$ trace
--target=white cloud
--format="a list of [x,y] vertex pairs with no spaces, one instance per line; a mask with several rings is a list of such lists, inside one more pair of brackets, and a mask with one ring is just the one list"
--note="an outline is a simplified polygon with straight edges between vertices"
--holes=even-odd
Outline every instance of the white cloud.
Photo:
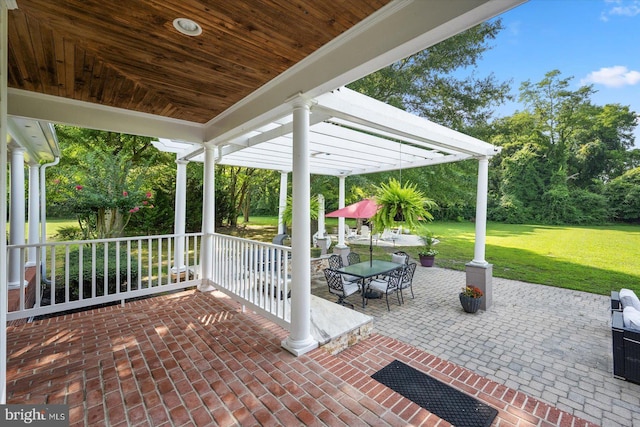
[[601,84],[608,87],[620,87],[628,85],[634,85],[640,83],[640,71],[630,70],[624,66],[614,66],[612,67],[604,67],[597,71],[593,71],[581,80],[581,84],[587,84],[591,83],[596,84]]
[[601,20],[608,21],[610,16],[623,16],[632,17],[640,15],[640,0],[622,1],[624,0],[605,0],[605,3],[610,3],[614,5],[607,10],[601,13]]

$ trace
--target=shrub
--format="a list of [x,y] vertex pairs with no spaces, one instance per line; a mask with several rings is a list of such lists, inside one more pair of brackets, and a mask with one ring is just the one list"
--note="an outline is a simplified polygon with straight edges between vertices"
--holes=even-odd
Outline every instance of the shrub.
[[59,228],[55,236],[56,240],[63,241],[67,241],[80,240],[82,237],[82,232],[80,228],[75,226],[65,226]]
[[[121,246],[119,255],[120,261],[120,269],[116,272],[116,253],[115,246],[110,245],[108,251],[108,263],[107,276],[108,284],[107,289],[108,295],[116,293],[116,277],[120,277],[120,291],[125,291],[127,283],[127,253]],[[70,300],[78,300],[80,285],[79,281],[80,263],[80,253],[78,248],[73,248],[69,254],[69,261],[68,270],[69,276]],[[90,246],[83,247],[82,264],[82,282],[83,298],[91,297],[92,277],[92,251]],[[95,268],[96,286],[96,296],[104,296],[104,281],[105,277],[104,262],[104,247],[100,246],[96,248],[96,264]],[[64,296],[65,272],[61,269],[56,275],[56,303],[64,302]],[[131,281],[136,283],[137,279],[138,266],[136,257],[131,257]]]

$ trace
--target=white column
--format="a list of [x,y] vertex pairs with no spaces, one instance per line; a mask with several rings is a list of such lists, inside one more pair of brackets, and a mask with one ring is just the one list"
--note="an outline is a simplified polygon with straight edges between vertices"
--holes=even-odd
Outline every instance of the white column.
[[[35,244],[39,243],[40,204],[39,164],[31,164],[29,167],[29,184],[28,215],[28,244]],[[31,267],[36,265],[37,253],[37,247],[34,247],[28,249],[28,261],[26,265]]]
[[174,256],[172,272],[176,274],[185,270],[185,238],[184,236],[186,228],[186,174],[188,161],[184,160],[176,160],[177,165],[176,178],[176,191],[174,211],[174,233],[176,236],[175,241]]
[[286,209],[287,201],[287,191],[288,173],[281,170],[280,185],[279,203],[278,220],[278,233],[282,234],[286,233],[286,225],[284,222],[283,214]]
[[[7,260],[6,247],[7,243],[5,238],[7,227],[7,152],[7,84],[8,62],[8,19],[7,2],[0,0],[0,237],[0,266],[7,266]],[[8,308],[7,301],[7,273],[6,268],[0,268],[0,404],[6,404],[6,381],[7,377],[6,370],[7,361],[6,340],[6,317]]]
[[310,280],[310,203],[309,132],[309,104],[300,97],[293,106],[293,157],[292,198],[293,202],[292,211],[292,265],[291,314],[290,335],[282,342],[282,346],[296,356],[302,355],[316,348],[318,344],[311,335],[310,303],[311,299]]
[[[9,236],[10,244],[17,245],[25,244],[25,187],[24,164],[24,149],[20,147],[13,147],[11,152],[10,191],[10,234]],[[9,254],[9,288],[20,288],[20,278],[22,266],[22,262],[19,249],[13,249]]]
[[324,219],[325,211],[325,200],[323,194],[318,194],[317,199],[318,197],[318,238],[320,239],[324,238],[325,224],[325,217]]
[[475,265],[487,265],[485,258],[486,230],[487,210],[488,184],[488,158],[484,157],[479,160],[477,191],[477,195],[475,225],[475,240],[474,257],[471,263]]
[[[338,217],[338,247],[342,248],[346,247],[345,242],[345,217]],[[345,176],[339,176],[339,201],[338,208],[340,209],[345,206]]]
[[470,262],[466,264],[466,284],[476,286],[482,290],[484,294],[480,306],[480,310],[488,310],[492,305],[492,265],[485,260],[486,228],[488,187],[488,157],[479,158],[476,211],[475,230],[475,240],[474,259]]
[[215,148],[211,147],[205,146],[204,155],[205,153],[203,184],[203,208],[202,229],[203,235],[201,247],[201,276],[202,282],[198,290],[205,291],[212,290],[213,268],[213,256],[214,252],[213,243],[213,234],[215,230]]

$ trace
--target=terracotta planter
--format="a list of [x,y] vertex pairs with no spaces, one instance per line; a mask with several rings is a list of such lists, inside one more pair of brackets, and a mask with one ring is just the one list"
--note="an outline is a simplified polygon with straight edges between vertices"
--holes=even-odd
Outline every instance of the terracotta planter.
[[421,266],[426,267],[432,267],[434,264],[435,256],[433,255],[430,256],[426,255],[419,255]]
[[460,293],[459,296],[462,307],[466,313],[474,313],[478,311],[483,297],[478,298],[474,298]]

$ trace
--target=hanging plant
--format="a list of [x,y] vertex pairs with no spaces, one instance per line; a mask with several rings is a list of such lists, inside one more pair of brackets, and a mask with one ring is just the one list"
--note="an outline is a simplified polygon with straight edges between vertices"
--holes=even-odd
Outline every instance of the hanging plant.
[[375,199],[377,203],[380,207],[377,212],[372,218],[372,223],[376,232],[381,232],[386,229],[394,227],[401,224],[409,228],[417,228],[419,220],[432,220],[434,216],[428,211],[437,207],[437,204],[432,200],[425,197],[422,192],[418,190],[416,184],[406,183],[403,185],[398,181],[392,178],[388,184],[383,183],[378,187]]

